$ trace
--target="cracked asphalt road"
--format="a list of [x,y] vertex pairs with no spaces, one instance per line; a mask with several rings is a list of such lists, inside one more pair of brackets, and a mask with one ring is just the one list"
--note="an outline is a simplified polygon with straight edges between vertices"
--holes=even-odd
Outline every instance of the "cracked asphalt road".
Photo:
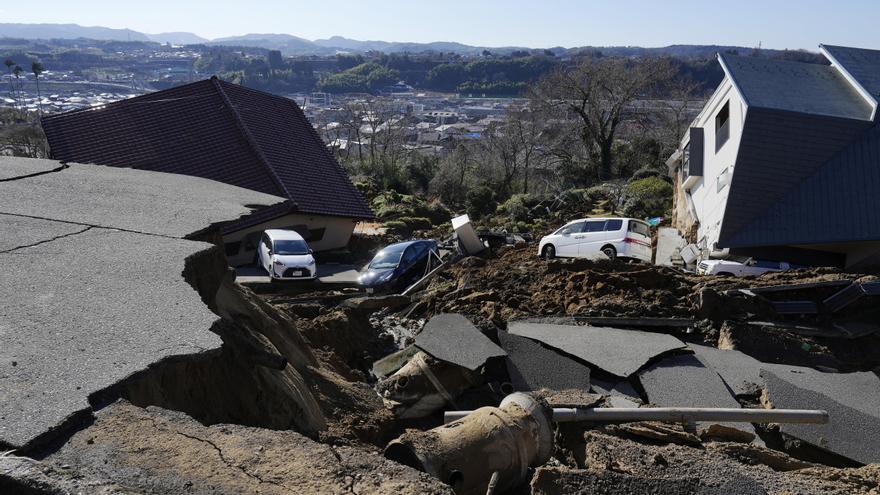
[[236,219],[252,210],[246,205],[270,205],[283,199],[199,178],[73,163],[66,168],[53,161],[0,157],[0,268],[4,280],[0,287],[0,422],[0,448],[34,448],[91,415],[92,397],[152,364],[176,356],[199,353],[219,348],[222,340],[208,329],[219,318],[204,305],[199,295],[181,276],[188,257],[210,248],[210,244],[184,239],[217,223]]

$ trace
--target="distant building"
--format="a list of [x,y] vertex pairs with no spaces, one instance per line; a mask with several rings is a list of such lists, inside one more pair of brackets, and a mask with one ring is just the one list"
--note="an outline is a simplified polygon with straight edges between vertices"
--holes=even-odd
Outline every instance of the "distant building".
[[374,218],[371,210],[294,101],[211,78],[205,80],[94,108],[50,116],[42,120],[53,158],[66,162],[90,163],[196,176],[286,198],[285,202],[256,212],[222,228],[227,255],[232,264],[245,264],[253,260],[259,232],[267,228],[290,228],[301,232],[315,251],[346,247],[356,222]]
[[880,51],[821,45],[821,51],[831,65],[812,64],[760,58],[719,55],[718,60],[726,76],[693,123],[678,152],[668,162],[676,184],[674,223],[690,242],[695,243],[703,257],[739,256],[814,265],[834,265],[851,268],[880,265],[880,128],[877,121],[878,96],[880,92]]

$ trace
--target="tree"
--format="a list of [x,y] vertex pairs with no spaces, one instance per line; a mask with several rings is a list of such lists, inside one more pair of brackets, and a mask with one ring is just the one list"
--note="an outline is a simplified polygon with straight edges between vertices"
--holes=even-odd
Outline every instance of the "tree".
[[559,69],[545,76],[532,87],[531,96],[536,105],[575,115],[580,123],[580,137],[599,166],[599,178],[604,180],[611,178],[614,159],[613,146],[621,124],[636,115],[632,106],[636,99],[653,94],[660,83],[671,80],[674,72],[668,59],[654,59],[634,60],[619,58],[601,58],[587,57],[571,69]]
[[13,70],[13,74],[15,79],[18,95],[19,105],[23,117],[25,117],[26,110],[22,95],[20,76],[23,71],[22,67],[16,64]]
[[42,101],[40,89],[39,84],[39,77],[44,70],[43,65],[37,61],[33,61],[31,66],[31,70],[35,76],[36,89],[37,93],[38,105],[40,117],[42,117]]
[[10,85],[10,95],[14,102],[14,107],[17,112],[18,109],[18,100],[15,89],[12,76],[13,67],[15,66],[14,60],[10,58],[6,58],[4,62],[10,75],[9,83]]

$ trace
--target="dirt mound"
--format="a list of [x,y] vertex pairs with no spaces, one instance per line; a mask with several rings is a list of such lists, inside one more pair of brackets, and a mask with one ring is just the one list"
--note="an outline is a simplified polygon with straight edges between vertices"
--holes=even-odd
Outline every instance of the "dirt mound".
[[457,312],[485,317],[501,328],[506,320],[530,316],[652,316],[656,317],[689,316],[692,311],[691,295],[698,279],[671,268],[606,261],[572,260],[556,260],[546,261],[538,258],[532,247],[524,246],[504,249],[495,258],[480,261],[465,259],[438,278],[428,288],[424,309],[428,315],[444,312]]
[[[25,465],[15,466],[17,480],[8,493],[20,493],[26,486],[38,493],[259,493],[267,494],[322,493],[400,494],[452,493],[447,487],[425,474],[385,459],[374,451],[321,444],[293,431],[279,431],[225,424],[204,426],[183,414],[153,407],[145,409],[120,401],[100,411],[94,425],[77,433],[58,451],[39,462],[28,459]],[[15,459],[0,459],[0,492],[4,486],[4,472],[16,464]]]

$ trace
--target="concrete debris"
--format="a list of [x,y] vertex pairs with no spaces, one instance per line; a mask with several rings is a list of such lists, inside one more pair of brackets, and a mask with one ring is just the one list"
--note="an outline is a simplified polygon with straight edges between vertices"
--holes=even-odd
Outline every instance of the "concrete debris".
[[623,378],[630,376],[654,358],[664,353],[685,347],[685,343],[670,335],[602,327],[555,325],[511,322],[507,330],[512,334],[530,338],[544,343],[567,354],[578,358],[608,373]]
[[434,317],[429,320],[422,331],[416,336],[415,345],[437,359],[464,367],[471,371],[475,371],[485,364],[489,358],[506,356],[506,352],[479,331],[465,316],[458,314],[442,314]]
[[[647,395],[649,402],[661,406],[739,408],[739,404],[716,371],[708,367],[695,355],[680,355],[666,358],[639,373],[639,380]],[[697,423],[698,432],[711,438],[720,438],[738,441],[751,441],[757,437],[753,427],[747,423]]]
[[536,467],[548,461],[553,451],[553,433],[550,426],[550,413],[548,407],[526,394],[517,393],[507,396],[498,408],[488,407],[479,409],[462,419],[426,432],[410,430],[387,446],[384,453],[387,458],[422,470],[451,485],[459,495],[484,494],[494,473],[498,473],[496,489],[500,494],[525,480],[530,467]]
[[458,365],[436,359],[423,352],[418,352],[403,367],[386,379],[379,382],[376,387],[386,404],[396,417],[404,419],[425,417],[449,404],[454,404],[457,397],[466,390],[484,382],[480,374]]
[[765,383],[770,406],[777,408],[798,408],[806,404],[829,411],[831,421],[825,425],[780,425],[781,432],[860,463],[880,463],[880,380],[875,373],[824,373],[810,369],[781,366],[768,366],[760,372]]
[[560,390],[567,390],[571,389],[587,391],[590,389],[590,368],[553,350],[546,348],[534,340],[500,331],[498,337],[501,345],[508,355],[506,360],[507,370],[512,384],[515,390],[525,392],[543,389]]

